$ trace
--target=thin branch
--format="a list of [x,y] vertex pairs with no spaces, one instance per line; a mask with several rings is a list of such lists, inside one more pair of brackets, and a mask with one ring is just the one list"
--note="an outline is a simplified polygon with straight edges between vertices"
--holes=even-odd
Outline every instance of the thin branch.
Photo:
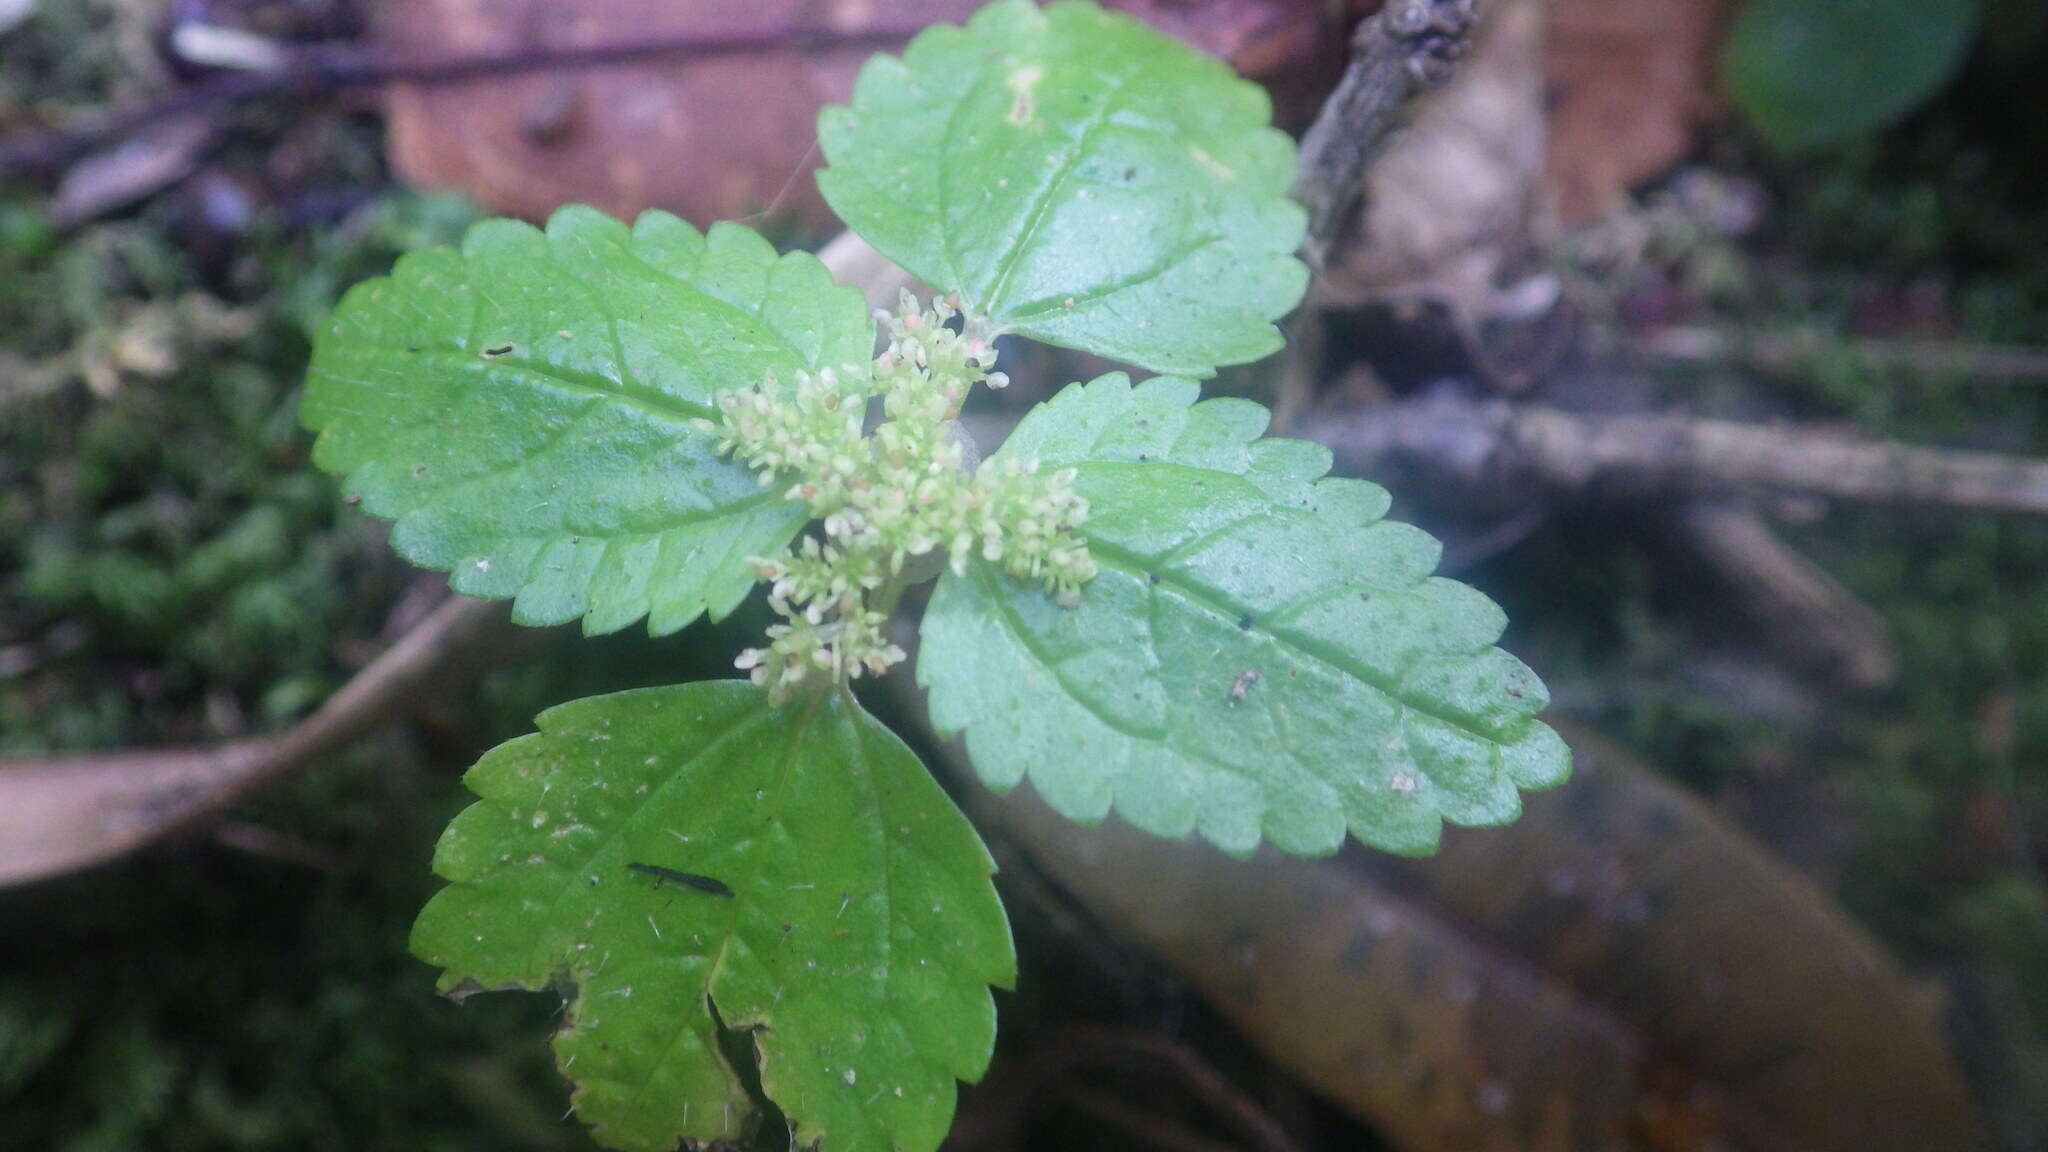
[[1158,1152],[1240,1152],[1238,1146],[1208,1136],[1175,1119],[1132,1104],[1115,1094],[1095,1087],[1077,1083],[1067,1085],[1062,1094],[1067,1103],[1076,1111],[1122,1131],[1140,1147],[1154,1149]]
[[45,132],[0,145],[0,178],[50,171],[91,150],[160,124],[212,109],[268,98],[308,98],[344,89],[395,84],[441,84],[509,74],[556,69],[584,69],[657,60],[681,61],[782,50],[816,51],[829,49],[893,47],[904,43],[920,27],[903,23],[850,32],[784,23],[765,28],[691,34],[576,46],[538,46],[510,51],[449,56],[394,57],[370,50],[332,45],[300,48],[283,67],[221,75],[170,93],[156,103],[111,113],[91,124]]
[[1308,209],[1309,225],[1302,253],[1320,269],[1347,215],[1361,197],[1365,172],[1394,131],[1408,102],[1421,90],[1445,82],[1468,45],[1478,0],[1391,0],[1380,12],[1359,24],[1352,40],[1352,57],[1342,78],[1302,141],[1293,196]]
[[1574,413],[1539,405],[1435,395],[1362,411],[1327,414],[1307,421],[1300,433],[1331,446],[1345,470],[1356,472],[1392,464],[1475,490],[1568,498],[1775,492],[1870,502],[2048,515],[2048,462],[1989,453],[1919,447],[1792,427],[1779,427],[1683,416],[1606,416]]
[[1820,566],[1780,538],[1760,512],[1741,503],[1716,500],[1686,500],[1666,522],[1670,535],[1693,564],[1717,576],[1742,612],[1754,624],[1758,642],[1779,661],[1798,673],[1840,689],[1869,690],[1891,683],[1897,672],[1897,655],[1885,622],[1875,611]]
[[1662,330],[1633,343],[1631,348],[1649,359],[1684,364],[1736,362],[1782,373],[1809,369],[1830,356],[1847,355],[1880,371],[1895,371],[1926,375],[1955,375],[1995,384],[2048,382],[2048,349],[1947,340],[1897,340],[1845,338],[1825,331],[1793,330],[1746,333],[1699,327],[1679,327]]
[[1202,1101],[1239,1132],[1258,1152],[1302,1152],[1299,1145],[1272,1115],[1188,1045],[1149,1033],[1081,1024],[1067,1027],[1054,1042],[1054,1047],[1076,1059],[1137,1056],[1169,1067],[1193,1097]]
[[502,605],[454,596],[363,669],[311,716],[283,735],[196,749],[120,752],[29,761],[0,761],[0,886],[42,878],[112,859],[183,829],[278,778],[323,759],[379,727],[430,687],[444,684],[461,662],[456,659],[502,625],[505,611]]

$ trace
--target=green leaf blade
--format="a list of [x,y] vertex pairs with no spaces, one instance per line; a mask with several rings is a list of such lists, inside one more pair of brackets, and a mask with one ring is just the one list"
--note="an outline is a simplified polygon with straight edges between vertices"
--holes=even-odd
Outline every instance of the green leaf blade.
[[[844,1151],[936,1148],[951,1119],[956,1079],[975,1079],[987,1066],[995,1028],[989,984],[1008,986],[1015,974],[1008,929],[989,879],[993,865],[977,836],[906,747],[842,694],[771,708],[764,691],[737,681],[625,692],[559,706],[540,717],[541,730],[488,753],[465,779],[482,799],[453,821],[436,853],[435,871],[454,882],[429,901],[413,931],[414,953],[444,969],[443,989],[575,987],[556,1050],[581,1114],[612,1147],[665,1151],[681,1140],[735,1139],[753,1105],[718,1051],[717,1022],[752,1036],[763,1090],[797,1126],[799,1142]],[[629,870],[636,861],[714,878],[733,892],[725,898]]]
[[831,166],[819,174],[820,187],[835,210],[871,244],[935,287],[954,290],[1000,328],[1162,371],[1207,375],[1218,366],[1258,359],[1281,345],[1272,322],[1295,305],[1306,285],[1306,269],[1291,256],[1303,233],[1304,214],[1285,197],[1293,169],[1293,144],[1270,125],[1270,106],[1261,88],[1127,16],[1074,0],[1039,9],[1024,0],[1001,0],[961,27],[937,26],[914,39],[901,60],[879,57],[863,70],[850,107],[826,109],[820,120],[821,145]]
[[657,635],[731,610],[754,583],[747,557],[776,552],[803,524],[803,509],[761,489],[745,468],[719,457],[691,420],[710,414],[717,392],[807,370],[867,362],[873,332],[858,294],[835,286],[814,257],[777,255],[761,237],[731,224],[700,234],[673,216],[649,212],[630,229],[592,209],[571,207],[554,215],[545,232],[509,220],[486,221],[471,230],[460,250],[419,251],[402,259],[393,275],[352,289],[316,343],[301,420],[319,432],[315,463],[340,474],[367,512],[395,520],[392,545],[411,562],[450,573],[451,586],[471,596],[515,599],[515,619],[537,625],[582,619],[587,633],[614,631],[646,616]]
[[1052,806],[1075,819],[1098,820],[1113,809],[1142,829],[1171,837],[1197,831],[1227,850],[1248,853],[1264,839],[1299,855],[1333,852],[1348,832],[1377,847],[1410,854],[1432,850],[1445,820],[1464,825],[1500,824],[1519,814],[1519,791],[1561,782],[1570,757],[1553,732],[1535,719],[1549,697],[1528,667],[1493,646],[1507,623],[1499,609],[1472,588],[1432,575],[1440,549],[1424,532],[1385,519],[1386,493],[1365,481],[1323,477],[1329,453],[1304,441],[1258,440],[1266,415],[1253,403],[1227,399],[1197,404],[1192,382],[1162,378],[1134,387],[1118,374],[1067,389],[1023,422],[1001,452],[1074,470],[1092,513],[1081,529],[1102,569],[1074,610],[1056,607],[1035,588],[984,565],[942,580],[925,617],[918,673],[941,731],[963,732],[978,770],[998,789],[1029,777]]
[[1936,93],[1960,68],[1982,20],[1978,0],[1865,0],[1852,4],[1811,3],[1807,0],[1748,0],[1729,34],[1722,59],[1723,81],[1749,119],[1772,145],[1797,150],[1840,143],[1894,124]]

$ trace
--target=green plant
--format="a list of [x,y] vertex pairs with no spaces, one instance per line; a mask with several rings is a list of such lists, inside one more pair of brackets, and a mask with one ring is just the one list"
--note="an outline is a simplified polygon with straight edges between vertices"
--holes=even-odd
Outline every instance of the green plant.
[[[1194,378],[1278,348],[1274,323],[1302,294],[1301,212],[1285,198],[1293,156],[1259,89],[1136,22],[1083,3],[1001,2],[865,67],[851,104],[821,117],[825,196],[862,236],[945,295],[885,314],[885,350],[858,294],[743,228],[644,215],[631,229],[587,208],[562,209],[542,231],[504,220],[477,225],[459,249],[417,252],[347,296],[316,346],[303,418],[320,433],[314,456],[368,512],[395,520],[393,547],[471,595],[513,599],[516,620],[608,632],[645,618],[657,635],[728,613],[761,581],[783,622],[738,661],[751,677],[587,698],[543,713],[538,732],[489,752],[466,778],[482,799],[450,824],[433,863],[449,884],[421,912],[412,943],[450,991],[558,987],[571,1001],[554,1046],[583,1118],[620,1149],[738,1142],[782,1120],[805,1147],[933,1149],[949,1125],[957,1080],[980,1075],[994,1040],[990,987],[1011,981],[1015,961],[984,846],[907,746],[861,710],[847,684],[906,658],[886,629],[905,587],[934,577],[917,668],[939,730],[963,734],[978,773],[1000,790],[1029,777],[1053,808],[1082,821],[1120,815],[1161,836],[1197,832],[1227,851],[1333,852],[1348,833],[1393,852],[1429,852],[1443,822],[1497,824],[1569,770],[1566,748],[1536,717],[1547,696],[1528,668],[1494,647],[1505,618],[1476,591],[1431,575],[1440,548],[1423,532],[1384,520],[1388,496],[1367,482],[1325,477],[1330,455],[1314,443],[1260,438],[1268,414],[1242,399],[1199,400]],[[980,461],[955,420],[973,385],[1001,386],[995,341],[1012,333],[1174,374],[1134,384],[1121,372],[1069,387],[1025,419],[999,451]]]
[[1854,3],[1816,3],[1811,0],[1748,0],[1731,30],[1722,62],[1724,81],[1737,104],[1765,139],[1782,148],[1801,149],[1840,143],[1885,128],[1914,111],[1942,88],[1960,67],[1981,22],[1979,0],[1860,0]]

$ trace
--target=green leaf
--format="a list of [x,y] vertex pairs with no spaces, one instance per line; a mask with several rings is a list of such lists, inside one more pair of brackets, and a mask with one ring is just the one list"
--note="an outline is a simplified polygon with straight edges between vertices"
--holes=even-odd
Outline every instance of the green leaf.
[[1304,214],[1285,197],[1294,168],[1292,143],[1269,125],[1270,104],[1260,87],[1129,17],[1073,0],[1040,10],[1024,0],[1004,0],[980,11],[965,27],[935,26],[913,39],[901,60],[879,55],[861,71],[850,107],[828,107],[820,117],[820,142],[831,166],[818,175],[820,188],[839,215],[871,244],[937,289],[952,290],[1001,328],[1156,370],[1207,375],[1217,366],[1258,359],[1282,344],[1271,322],[1294,306],[1306,285],[1305,268],[1291,256],[1304,231]]
[[1060,608],[1035,587],[983,564],[941,579],[923,622],[918,674],[941,732],[963,732],[976,769],[991,786],[1006,790],[1027,775],[1051,807],[1089,823],[1114,810],[1140,829],[1171,837],[1198,831],[1228,852],[1249,853],[1263,838],[1300,855],[1334,852],[1346,834],[1401,854],[1432,851],[1444,820],[1467,825],[1506,823],[1520,812],[1519,789],[1553,786],[1569,773],[1569,752],[1553,731],[1534,719],[1548,695],[1528,667],[1493,646],[1506,622],[1498,607],[1465,585],[1431,576],[1441,547],[1421,530],[1385,520],[1387,493],[1360,479],[1325,478],[1329,452],[1304,440],[1260,439],[1268,414],[1248,400],[1199,402],[1192,381],[1160,377],[1135,388],[1118,373],[1068,388],[1024,420],[1000,453],[1077,470],[1076,488],[1092,505],[1082,530],[1101,569],[1075,609]]
[[777,256],[765,240],[738,225],[718,224],[705,236],[666,213],[648,213],[631,229],[591,209],[570,206],[540,230],[509,220],[487,221],[471,229],[460,248],[408,254],[392,276],[353,288],[317,340],[301,419],[320,433],[314,458],[322,468],[347,475],[347,489],[370,513],[396,520],[391,543],[409,561],[451,573],[451,586],[473,596],[516,599],[514,618],[534,625],[582,619],[589,634],[617,630],[646,615],[657,635],[681,628],[702,613],[722,617],[742,599],[756,578],[746,559],[779,551],[805,520],[805,511],[718,454],[691,419],[709,415],[717,392],[824,367],[868,362],[873,332],[859,294],[837,286],[811,255]]
[[1723,63],[1725,80],[1738,104],[1767,139],[1781,147],[1798,148],[1833,143],[1884,128],[1910,112],[1943,85],[1958,67],[1980,20],[1975,0],[1749,0],[1727,42]]
[[[752,1107],[740,1078],[719,1052],[718,1022],[752,1040],[763,1090],[796,1127],[797,1146],[847,1152],[935,1149],[949,1127],[957,1079],[974,1079],[987,1067],[995,1018],[987,984],[1009,985],[1015,964],[986,849],[909,749],[841,692],[771,708],[764,689],[730,680],[627,692],[564,704],[539,716],[540,731],[492,750],[465,777],[481,800],[454,819],[435,853],[435,871],[453,883],[428,902],[413,931],[413,952],[444,969],[443,990],[556,987],[573,994],[554,1044],[579,1112],[613,1148],[665,1152],[679,1142],[736,1139]],[[730,889],[729,897],[633,871],[636,862],[710,878]]]

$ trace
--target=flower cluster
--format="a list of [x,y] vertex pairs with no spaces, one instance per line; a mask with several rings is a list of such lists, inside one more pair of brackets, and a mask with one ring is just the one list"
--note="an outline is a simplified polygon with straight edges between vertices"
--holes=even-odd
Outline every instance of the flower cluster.
[[[920,577],[917,560],[940,557],[960,574],[976,556],[1019,578],[1035,580],[1064,604],[1077,603],[1080,586],[1095,575],[1095,563],[1074,529],[1087,517],[1087,503],[1073,492],[1073,470],[1041,474],[1036,462],[1004,458],[978,462],[956,421],[972,385],[1006,386],[992,342],[971,316],[954,328],[957,305],[943,298],[924,309],[905,291],[895,312],[877,310],[888,344],[871,366],[800,374],[788,391],[772,374],[760,387],[721,394],[718,420],[701,422],[723,452],[757,469],[764,484],[786,484],[785,497],[806,503],[822,526],[822,537],[807,536],[780,558],[756,560],[773,608],[785,621],[769,628],[770,646],[742,652],[737,665],[784,697],[815,676],[846,678],[882,673],[905,656],[885,635],[886,618],[904,584]],[[880,397],[881,419],[870,434],[864,433],[870,399]]]

